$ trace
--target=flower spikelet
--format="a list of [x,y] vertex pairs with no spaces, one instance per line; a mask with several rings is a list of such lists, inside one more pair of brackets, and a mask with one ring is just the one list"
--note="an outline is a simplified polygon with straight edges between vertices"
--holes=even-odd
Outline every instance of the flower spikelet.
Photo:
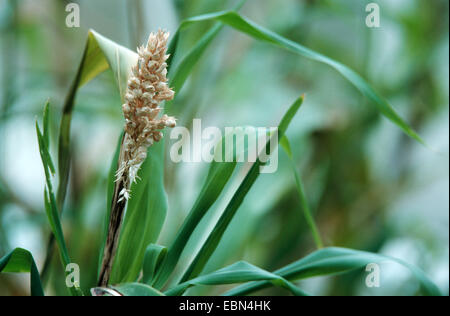
[[166,61],[169,57],[166,53],[169,33],[158,29],[159,32],[150,34],[147,44],[138,48],[138,64],[133,68],[128,81],[125,101],[122,107],[125,119],[125,130],[119,166],[116,176],[116,182],[123,181],[123,188],[120,193],[119,201],[129,198],[131,184],[136,181],[138,171],[147,156],[147,149],[155,143],[161,140],[163,136],[162,131],[165,127],[174,127],[176,123],[175,118],[165,115],[159,115],[162,110],[159,106],[161,102],[173,99],[174,91],[170,89],[167,83],[167,65]]

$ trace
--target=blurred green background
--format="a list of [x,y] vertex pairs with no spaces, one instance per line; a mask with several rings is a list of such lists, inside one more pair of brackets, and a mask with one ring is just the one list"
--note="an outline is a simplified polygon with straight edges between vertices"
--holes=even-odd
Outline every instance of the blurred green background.
[[[377,252],[397,257],[422,268],[447,296],[449,286],[449,2],[445,0],[380,0],[381,28],[368,29],[365,24],[367,0],[248,0],[240,13],[261,25],[347,65],[363,75],[426,140],[428,148],[413,141],[380,115],[358,91],[332,69],[263,43],[257,42],[226,27],[214,41],[177,97],[171,114],[178,117],[178,125],[190,127],[193,118],[201,118],[204,126],[275,126],[290,103],[302,93],[306,93],[306,102],[288,130],[298,168],[303,178],[307,194],[325,244]],[[133,50],[144,41],[150,32],[162,28],[174,32],[182,18],[231,8],[235,1],[217,0],[87,0],[73,1],[51,0],[0,0],[0,257],[16,247],[29,248],[41,268],[50,230],[43,208],[44,175],[39,156],[34,124],[48,97],[52,107],[52,154],[56,156],[56,137],[62,105],[83,53],[88,29],[92,28],[101,34]],[[81,267],[81,286],[87,288],[95,284],[100,241],[106,206],[106,176],[123,123],[120,98],[111,72],[107,71],[80,90],[77,98],[72,127],[74,145],[69,195],[64,209],[63,222],[71,256]],[[314,244],[300,209],[293,176],[284,153],[280,151],[278,172],[260,177],[237,214],[206,270],[212,270],[242,259],[269,270],[274,270],[313,251]],[[364,284],[365,273],[360,272],[329,278],[316,278],[300,283],[304,289],[320,295],[413,295],[418,290],[407,271],[393,264],[382,265],[381,288],[369,289]],[[169,212],[159,244],[168,245],[198,194],[209,166],[205,163],[173,163],[167,158],[166,187],[169,197]],[[1,275],[0,295],[28,295],[27,275]],[[217,219],[242,175],[238,173],[230,185],[229,194],[222,197],[203,221],[202,228],[207,229]],[[65,294],[62,270],[55,255],[52,276],[47,288],[48,294]],[[81,28],[67,28],[65,6],[72,1],[80,5]],[[181,56],[204,34],[208,23],[183,33]],[[189,294],[218,294],[225,288],[196,287]],[[199,230],[192,242],[203,238],[205,230]],[[285,294],[280,290],[270,289],[263,294]],[[182,258],[185,263],[194,255],[186,252]]]

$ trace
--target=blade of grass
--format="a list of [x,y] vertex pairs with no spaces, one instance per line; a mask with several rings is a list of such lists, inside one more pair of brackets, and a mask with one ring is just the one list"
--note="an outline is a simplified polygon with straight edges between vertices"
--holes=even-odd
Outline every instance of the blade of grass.
[[318,229],[308,203],[303,187],[304,187],[299,174],[296,169],[290,144],[288,139],[285,135],[280,141],[280,144],[287,154],[289,158],[290,166],[295,177],[296,185],[299,196],[301,207],[303,211],[304,216],[308,226],[312,234],[317,248],[319,249],[323,248],[323,243]]
[[283,37],[269,30],[262,27],[250,20],[233,11],[224,11],[197,16],[187,19],[182,22],[179,28],[181,30],[199,22],[210,21],[219,21],[229,26],[258,40],[272,44],[300,55],[307,58],[327,65],[333,68],[351,83],[366,97],[371,101],[384,116],[390,120],[406,133],[406,134],[420,143],[425,144],[421,138],[396,112],[385,99],[378,94],[359,74],[343,64],[330,58]]
[[[167,62],[169,69],[169,78],[173,78],[170,82],[170,86],[178,93],[180,92],[184,84],[195,66],[201,58],[205,51],[216,36],[223,29],[224,25],[223,23],[219,22],[213,25],[201,38],[195,45],[183,58],[177,66],[171,71],[170,66],[174,56],[181,32],[184,27],[183,22],[182,22],[173,37],[168,49],[170,56]],[[237,5],[231,9],[236,12],[245,4],[246,0],[242,0],[237,3]],[[166,110],[170,108],[173,102],[174,101],[166,102]]]
[[[64,237],[62,227],[60,221],[59,214],[53,190],[50,173],[51,158],[46,144],[37,122],[36,123],[36,130],[41,158],[44,168],[46,183],[46,187],[44,191],[45,210],[59,249],[63,269],[65,270],[67,265],[71,263]],[[81,290],[73,287],[68,289],[72,295],[82,295]]]
[[[283,277],[290,281],[319,276],[334,275],[343,273],[358,269],[362,269],[371,263],[393,262],[401,265],[409,269],[420,284],[423,294],[430,296],[440,296],[441,294],[436,285],[431,281],[427,277],[422,270],[414,266],[399,259],[391,257],[368,252],[361,251],[343,248],[331,247],[318,250],[304,258],[274,272],[274,273]],[[269,282],[253,282],[239,286],[225,293],[225,295],[234,296],[246,295],[265,288],[272,285]]]
[[[188,214],[171,245],[170,245],[167,256],[163,262],[162,267],[153,283],[156,288],[161,288],[167,280],[174,269],[190,237],[200,221],[219,197],[229,180],[234,171],[237,164],[237,152],[232,148],[233,152],[232,154],[233,158],[232,162],[216,162],[214,159],[209,169],[207,177],[199,194],[192,208]],[[224,136],[217,146],[221,146],[223,151],[226,136]],[[223,154],[227,157],[227,152]]]
[[217,23],[207,31],[207,32],[196,44],[182,60],[178,66],[173,73],[172,80],[170,81],[170,85],[175,91],[179,92],[190,74],[204,52],[212,41],[217,35],[224,25],[221,23]]
[[58,205],[61,208],[65,198],[69,174],[70,162],[70,134],[71,118],[75,102],[76,94],[79,88],[109,68],[113,71],[115,77],[119,88],[122,99],[125,92],[128,76],[132,66],[137,62],[137,54],[126,48],[113,42],[90,29],[85,50],[75,78],[64,103],[63,114],[60,125],[58,162],[59,168],[59,184],[57,197]]
[[164,296],[164,294],[148,285],[140,283],[127,283],[123,284],[120,284],[116,286],[111,287],[118,291],[121,295],[126,296]]
[[47,146],[49,149],[50,135],[49,127],[50,125],[50,116],[49,118],[50,105],[49,100],[47,100],[44,107],[43,122],[43,136]]
[[160,142],[149,148],[147,159],[145,160],[138,173],[140,180],[133,184],[131,188],[132,194],[129,200],[120,236],[119,245],[111,276],[111,284],[130,282],[137,281],[142,265],[146,249],[149,244],[156,242],[164,223],[167,211],[167,196],[164,187],[163,179],[164,169],[164,143]]
[[145,253],[142,271],[143,271],[142,282],[146,284],[151,284],[151,282],[155,277],[157,272],[161,266],[161,264],[164,260],[164,259],[167,254],[167,248],[163,246],[154,244],[150,244],[147,248]]
[[[199,275],[215,250],[232,219],[242,203],[245,197],[250,190],[259,175],[259,168],[261,165],[261,161],[257,159],[235,193],[228,205],[205,242],[183,276],[180,282],[184,282],[193,278]],[[278,140],[283,137],[291,121],[299,109],[303,102],[304,96],[303,95],[293,103],[283,117],[278,127]],[[268,141],[265,147],[266,152],[268,152],[270,141]]]
[[180,284],[172,288],[165,292],[166,295],[171,296],[181,295],[190,287],[198,285],[218,285],[239,283],[253,281],[266,281],[276,286],[282,287],[297,296],[307,296],[307,294],[292,283],[280,276],[266,271],[244,261],[240,261],[217,271],[201,276]]
[[0,259],[0,273],[30,273],[30,292],[32,296],[44,296],[44,293],[38,271],[33,257],[31,253],[27,250],[21,248],[17,248],[12,251]]

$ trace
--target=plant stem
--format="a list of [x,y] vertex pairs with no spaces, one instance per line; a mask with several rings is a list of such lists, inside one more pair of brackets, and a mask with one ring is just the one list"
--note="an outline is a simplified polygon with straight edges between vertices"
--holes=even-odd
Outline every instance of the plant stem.
[[[99,277],[98,286],[105,287],[108,285],[111,275],[112,267],[117,250],[122,222],[127,200],[122,198],[119,202],[119,194],[124,187],[124,183],[122,179],[115,183],[114,188],[114,193],[111,204],[111,210],[108,228],[107,235]],[[123,145],[124,137],[122,137],[122,143],[118,163],[119,167],[123,156]]]
[[323,243],[320,236],[319,232],[313,217],[308,203],[304,191],[302,182],[298,173],[292,160],[291,161],[292,166],[295,176],[296,183],[297,185],[297,189],[299,194],[300,202],[306,221],[310,229],[314,239],[317,248],[319,249],[323,248]]

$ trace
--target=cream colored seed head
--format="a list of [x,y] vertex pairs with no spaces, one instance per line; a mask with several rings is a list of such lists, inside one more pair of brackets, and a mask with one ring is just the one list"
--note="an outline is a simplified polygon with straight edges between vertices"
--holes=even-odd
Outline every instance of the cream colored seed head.
[[123,181],[123,188],[120,194],[119,201],[130,198],[130,185],[136,181],[137,173],[147,154],[147,148],[164,137],[161,130],[167,127],[174,127],[176,123],[175,118],[164,115],[160,118],[156,118],[162,109],[158,106],[161,102],[173,99],[174,93],[167,85],[167,66],[166,61],[169,57],[166,53],[169,33],[159,30],[156,34],[151,32],[146,46],[141,46],[137,51],[139,56],[137,64],[132,70],[128,83],[127,90],[124,98],[125,102],[122,107],[125,119],[125,133],[122,148],[122,152],[116,177],[116,182]]

